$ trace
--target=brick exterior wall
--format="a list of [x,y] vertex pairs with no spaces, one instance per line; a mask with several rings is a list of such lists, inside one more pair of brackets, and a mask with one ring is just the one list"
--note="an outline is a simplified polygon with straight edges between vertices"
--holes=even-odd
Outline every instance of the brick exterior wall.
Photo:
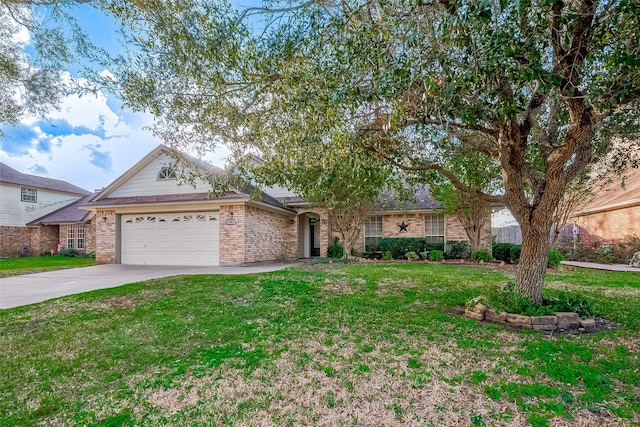
[[[95,218],[86,222],[84,227],[85,231],[85,248],[80,252],[88,253],[97,251],[95,245],[96,239],[96,223]],[[71,225],[59,225],[59,239],[58,241],[62,246],[66,248],[67,244],[67,228]],[[72,225],[75,227],[75,224]]]
[[[221,206],[219,216],[220,226],[219,232],[220,252],[219,259],[220,265],[240,265],[245,263],[245,256],[244,252],[245,244],[245,232],[246,214],[244,205],[227,205]],[[227,220],[234,220],[236,224],[227,224]]]
[[4,226],[0,227],[0,257],[37,256],[56,248],[58,241],[58,226],[51,226],[27,227],[20,227]]
[[56,248],[58,243],[58,234],[59,226],[55,225],[46,225],[32,229],[32,251],[31,256],[37,256]]
[[96,226],[97,222],[95,217],[85,223],[85,252],[89,253],[90,252],[96,252]]
[[95,249],[96,255],[96,264],[114,264],[116,261],[116,215],[114,210],[98,210],[93,220],[95,223],[95,233],[96,245]]
[[634,206],[625,208],[597,213],[584,216],[578,216],[573,218],[577,225],[586,229],[592,235],[608,241],[615,240],[621,240],[628,236],[640,236],[640,206]]
[[[410,237],[424,237],[426,233],[425,228],[425,213],[413,213],[375,214],[371,216],[382,216],[382,237],[387,238]],[[458,219],[453,215],[445,215],[445,240],[454,240],[469,241],[464,228]],[[489,220],[482,231],[481,245],[482,249],[487,250],[491,253],[491,225]],[[354,249],[360,252],[364,252],[364,228],[360,239]],[[406,232],[401,232],[398,224],[404,223],[409,225]],[[336,230],[332,230],[331,242],[336,237],[341,237]]]
[[[260,262],[282,260],[291,260],[297,258],[296,224],[290,224],[292,216],[278,213],[252,206],[244,205],[230,205],[220,207],[220,265],[240,265]],[[227,220],[232,218],[235,224],[228,224]],[[229,215],[233,211],[233,216]]]

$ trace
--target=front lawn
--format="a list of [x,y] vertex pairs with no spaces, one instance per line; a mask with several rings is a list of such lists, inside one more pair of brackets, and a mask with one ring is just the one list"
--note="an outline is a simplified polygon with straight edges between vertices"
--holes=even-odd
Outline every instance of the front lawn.
[[5,277],[53,270],[80,267],[95,265],[95,259],[76,257],[52,256],[44,256],[42,257],[8,258],[0,259],[0,277]]
[[465,319],[459,312],[465,302],[514,277],[483,267],[416,264],[370,264],[301,267],[267,274],[239,276],[185,276],[156,280],[67,297],[31,306],[0,311],[0,426],[50,425],[128,426],[187,425],[269,425],[382,426],[405,425],[517,426],[522,425],[632,425],[640,422],[640,275],[610,272],[592,281],[593,271],[554,274],[549,277],[550,293],[560,288],[577,289],[617,326],[614,331],[548,338],[530,331],[519,331]]

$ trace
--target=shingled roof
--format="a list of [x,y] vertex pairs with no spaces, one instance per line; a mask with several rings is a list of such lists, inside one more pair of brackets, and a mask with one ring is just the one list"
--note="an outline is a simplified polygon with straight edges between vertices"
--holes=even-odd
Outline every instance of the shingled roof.
[[618,179],[613,182],[605,189],[598,191],[595,198],[584,208],[577,212],[578,215],[582,214],[599,212],[620,209],[640,204],[640,172],[636,170],[632,170],[625,174],[624,185],[622,179]]
[[0,183],[5,183],[28,187],[81,195],[87,195],[91,194],[90,192],[65,181],[26,174],[20,172],[12,168],[5,164],[0,162]]
[[81,208],[95,198],[98,193],[95,193],[84,197],[70,204],[31,222],[26,225],[31,226],[47,225],[60,224],[72,224],[83,223],[89,220],[95,213]]

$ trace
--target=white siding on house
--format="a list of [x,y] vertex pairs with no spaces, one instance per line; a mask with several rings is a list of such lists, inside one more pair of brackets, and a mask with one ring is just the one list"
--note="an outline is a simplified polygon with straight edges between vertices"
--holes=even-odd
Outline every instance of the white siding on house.
[[0,186],[0,226],[24,226],[30,222],[65,206],[79,199],[81,197],[37,188],[37,202],[25,202],[21,201],[21,186],[3,183]]
[[171,160],[169,156],[162,155],[151,162],[144,168],[109,195],[111,197],[153,196],[171,194],[178,194],[201,193],[209,191],[211,189],[209,184],[200,179],[196,180],[196,188],[190,183],[181,183],[180,179],[176,180],[158,180],[157,177],[160,170],[164,167],[171,165]]

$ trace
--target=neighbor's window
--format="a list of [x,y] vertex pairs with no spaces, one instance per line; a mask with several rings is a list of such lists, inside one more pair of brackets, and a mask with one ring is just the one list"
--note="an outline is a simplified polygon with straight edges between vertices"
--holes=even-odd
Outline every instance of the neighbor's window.
[[67,249],[85,250],[85,228],[84,224],[77,224],[73,225],[67,225]]
[[23,188],[21,190],[21,200],[24,202],[33,202],[33,203],[37,202],[37,189]]
[[85,248],[85,229],[84,224],[77,224],[76,227],[76,249],[80,250],[84,250]]
[[440,213],[433,213],[431,214],[426,214],[425,218],[425,222],[426,238],[427,243],[444,243],[445,235],[445,227],[444,214]]
[[170,167],[166,166],[168,167],[162,167],[157,176],[157,180],[175,180],[176,178],[176,173],[174,169]]
[[75,249],[76,245],[75,238],[75,226],[73,225],[67,225],[67,249]]
[[379,251],[380,241],[382,237],[382,216],[374,216],[367,219],[364,224],[365,248],[366,251]]

